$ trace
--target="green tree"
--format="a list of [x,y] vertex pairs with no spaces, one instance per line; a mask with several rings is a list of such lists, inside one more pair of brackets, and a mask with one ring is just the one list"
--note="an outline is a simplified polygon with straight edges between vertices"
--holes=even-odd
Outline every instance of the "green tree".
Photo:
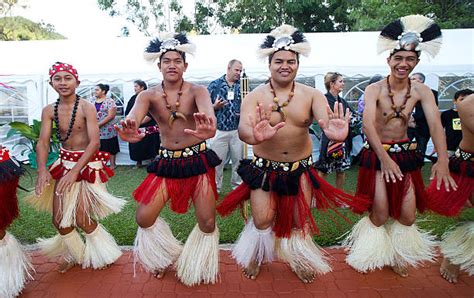
[[[470,28],[474,27],[474,19],[472,12],[474,9],[474,2],[467,0],[355,0],[349,2],[347,9],[349,13],[348,16],[350,20],[350,29],[356,31],[363,31],[380,30],[385,25],[399,17],[412,14],[420,14],[433,18],[443,29],[454,28]],[[331,0],[329,2],[337,2]]]
[[26,8],[26,1],[18,0],[0,0],[0,16],[5,16],[9,15],[13,7],[19,7]]
[[237,30],[243,33],[257,33],[268,32],[275,27],[284,23],[290,24],[306,32],[325,31],[335,31],[334,22],[331,20],[328,7],[323,1],[307,0],[296,1],[284,0],[244,0],[240,1],[226,0],[217,0],[217,17],[219,22],[223,27]]
[[50,24],[32,22],[32,21],[22,17],[4,17],[0,19],[0,40],[7,41],[30,40],[42,40],[61,39],[65,39],[65,37],[55,31],[54,26]]

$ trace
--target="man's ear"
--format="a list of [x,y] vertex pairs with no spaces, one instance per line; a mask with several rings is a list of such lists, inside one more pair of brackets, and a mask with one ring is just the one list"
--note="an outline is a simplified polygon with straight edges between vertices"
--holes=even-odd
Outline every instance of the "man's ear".
[[186,71],[188,66],[188,64],[186,61],[184,64],[184,71]]
[[161,63],[159,62],[158,61],[157,65],[160,71],[161,71]]

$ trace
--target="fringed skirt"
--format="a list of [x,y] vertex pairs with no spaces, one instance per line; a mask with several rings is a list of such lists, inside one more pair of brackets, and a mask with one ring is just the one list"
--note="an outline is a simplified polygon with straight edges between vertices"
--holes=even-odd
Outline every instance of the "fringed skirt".
[[427,190],[429,200],[428,203],[428,208],[433,211],[446,216],[458,216],[466,202],[471,198],[474,190],[474,153],[458,148],[455,153],[450,159],[449,164],[450,172],[458,187],[457,191],[453,191],[447,192],[442,182],[440,190],[436,190],[436,180],[433,180]]
[[19,177],[25,172],[16,161],[10,158],[8,150],[0,147],[0,230],[4,230],[12,223],[14,219],[18,217],[19,213],[17,194],[17,189],[19,182]]
[[[292,228],[303,228],[307,222],[312,233],[320,233],[311,212],[310,206],[305,198],[305,193],[311,196],[311,200],[318,209],[325,211],[330,209],[335,211],[336,216],[345,217],[337,211],[336,207],[347,206],[357,213],[361,213],[369,208],[369,200],[351,196],[333,187],[318,176],[317,171],[313,166],[312,158],[308,157],[299,161],[291,162],[281,162],[269,160],[254,156],[253,160],[245,160],[241,161],[238,172],[243,181],[241,185],[227,195],[217,208],[218,212],[223,216],[228,215],[239,206],[243,206],[244,201],[249,199],[251,190],[261,189],[271,193],[271,198],[276,204],[276,216],[273,228],[276,236],[280,238],[290,238]],[[334,219],[329,213],[330,218]],[[309,189],[304,188],[309,186]]]
[[165,189],[171,202],[170,207],[175,213],[186,213],[191,203],[197,194],[210,193],[217,201],[218,195],[215,180],[215,167],[221,163],[221,161],[215,152],[207,148],[206,143],[204,142],[179,150],[171,150],[161,147],[155,160],[148,166],[147,170],[149,174],[133,193],[135,200],[142,204],[147,204],[157,198]]
[[[108,179],[114,175],[113,171],[105,165],[110,156],[107,152],[97,152],[91,159],[89,163],[81,170],[76,182],[72,185],[71,190],[63,194],[60,198],[60,218],[60,227],[67,227],[74,226],[76,222],[76,213],[78,208],[82,209],[89,220],[94,219],[99,220],[111,214],[120,212],[126,202],[122,199],[114,196],[107,191],[106,186]],[[60,155],[58,159],[49,167],[50,173],[55,181],[59,180],[67,174],[76,164],[81,157],[84,151],[72,151],[61,148]],[[33,196],[29,196],[27,200],[35,209],[52,212],[54,191],[55,183],[50,183],[39,197]]]
[[[416,204],[418,211],[423,212],[427,204],[427,197],[423,180],[421,174],[421,168],[423,165],[423,157],[417,150],[417,144],[406,139],[397,142],[389,143],[383,143],[384,149],[400,168],[403,175],[403,179],[396,182],[385,182],[389,207],[389,214],[393,219],[398,219],[401,214],[402,203],[410,188],[412,186],[416,197]],[[373,201],[375,193],[376,172],[381,170],[381,164],[376,154],[370,147],[368,143],[366,143],[361,153],[359,174],[356,195],[367,196]]]

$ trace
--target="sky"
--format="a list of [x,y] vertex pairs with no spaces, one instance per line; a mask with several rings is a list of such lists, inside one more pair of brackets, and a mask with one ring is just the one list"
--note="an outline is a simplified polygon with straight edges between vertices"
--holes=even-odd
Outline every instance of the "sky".
[[121,35],[121,28],[127,24],[132,36],[142,36],[142,34],[129,25],[125,19],[118,17],[110,17],[107,12],[100,10],[95,0],[27,0],[28,8],[15,10],[12,14],[22,16],[36,22],[42,22],[54,25],[56,31],[69,39],[78,39],[85,40],[96,39],[100,37],[112,38]]

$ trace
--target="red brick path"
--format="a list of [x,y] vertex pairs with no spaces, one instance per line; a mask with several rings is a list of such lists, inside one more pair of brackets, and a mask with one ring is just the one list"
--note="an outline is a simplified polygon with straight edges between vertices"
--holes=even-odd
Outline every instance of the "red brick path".
[[285,263],[277,262],[263,266],[257,280],[249,280],[242,276],[241,271],[230,257],[228,251],[221,250],[220,274],[221,282],[215,285],[205,285],[189,288],[178,282],[174,272],[168,272],[162,280],[158,280],[143,272],[138,272],[134,279],[133,274],[133,258],[128,250],[113,266],[105,270],[84,270],[75,267],[63,275],[56,272],[57,263],[39,255],[36,251],[32,252],[34,265],[36,269],[35,280],[28,283],[21,297],[87,297],[91,298],[108,297],[182,297],[186,296],[199,297],[299,297],[421,297],[425,298],[446,297],[474,297],[474,279],[463,272],[457,285],[450,284],[439,276],[439,263],[429,264],[419,269],[410,269],[408,278],[398,277],[388,268],[367,274],[360,274],[351,269],[344,261],[345,253],[339,248],[326,249],[332,257],[333,272],[320,277],[312,284],[303,284]]

